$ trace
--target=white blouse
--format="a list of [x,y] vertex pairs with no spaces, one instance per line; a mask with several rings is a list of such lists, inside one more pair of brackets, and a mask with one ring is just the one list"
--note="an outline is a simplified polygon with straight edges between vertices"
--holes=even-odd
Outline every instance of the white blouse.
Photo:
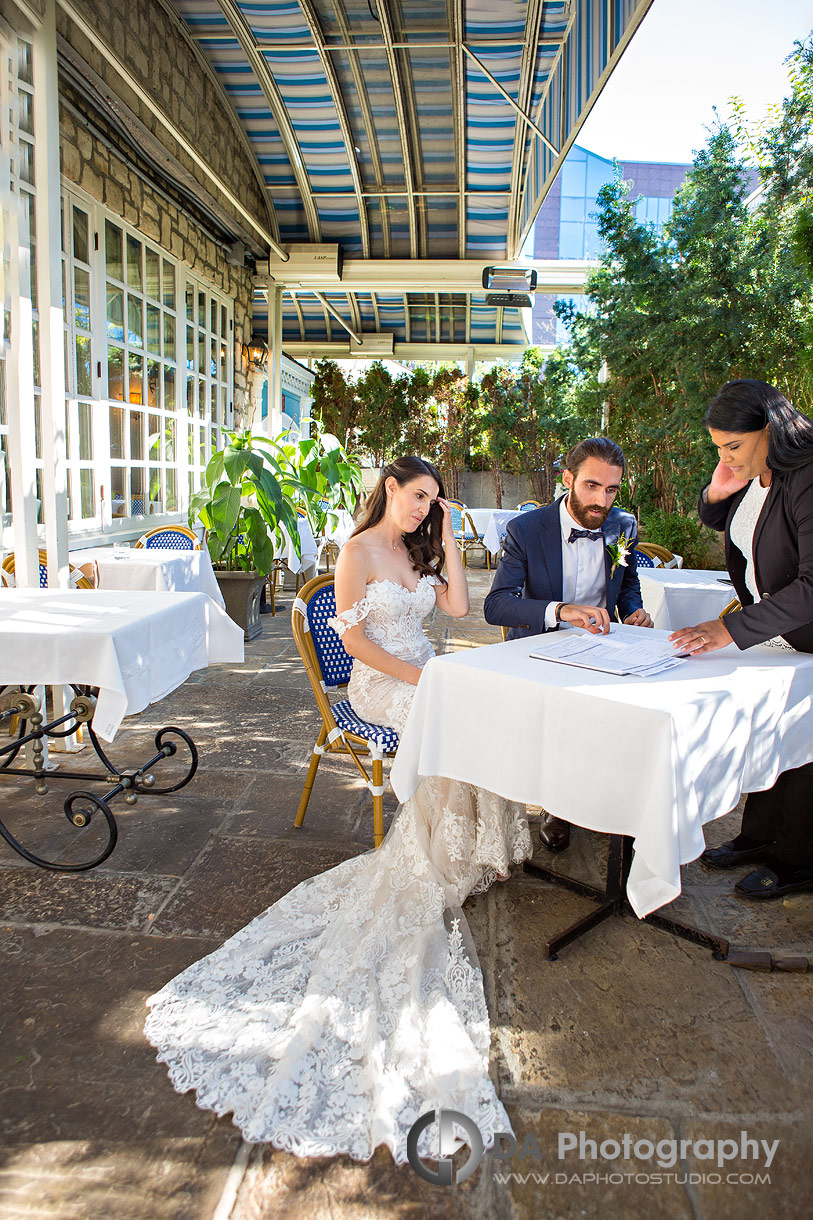
[[[753,536],[757,522],[770,490],[770,485],[763,487],[756,476],[751,482],[731,521],[730,532],[731,540],[741,552],[746,561],[745,583],[755,602],[762,600],[757,586],[753,553]],[[778,636],[764,642],[766,646],[781,648],[795,651],[790,644]]]

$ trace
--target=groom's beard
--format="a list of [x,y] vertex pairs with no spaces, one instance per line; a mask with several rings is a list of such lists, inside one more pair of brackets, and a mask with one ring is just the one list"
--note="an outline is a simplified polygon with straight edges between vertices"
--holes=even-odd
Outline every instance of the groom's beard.
[[569,490],[568,508],[572,516],[585,528],[595,530],[601,527],[609,514],[610,509],[599,505],[590,506],[580,501],[574,487]]

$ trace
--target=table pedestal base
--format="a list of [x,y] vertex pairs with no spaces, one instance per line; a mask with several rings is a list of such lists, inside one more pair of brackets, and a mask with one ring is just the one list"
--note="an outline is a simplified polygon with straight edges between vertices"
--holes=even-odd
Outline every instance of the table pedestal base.
[[[22,845],[0,820],[0,835],[18,855],[36,866],[53,871],[76,873],[93,869],[110,856],[117,842],[118,828],[109,802],[123,793],[126,804],[135,804],[140,794],[167,794],[178,790],[190,782],[197,770],[198,756],[194,741],[182,730],[173,726],[162,727],[154,737],[156,753],[137,769],[121,770],[108,758],[90,723],[97,703],[92,689],[74,686],[75,696],[67,713],[46,723],[39,698],[30,690],[8,691],[0,696],[0,727],[16,721],[16,736],[10,744],[0,748],[0,775],[28,776],[36,780],[36,791],[40,796],[48,793],[48,780],[79,780],[86,784],[107,784],[107,790],[102,796],[82,790],[73,791],[64,801],[63,811],[70,824],[78,829],[88,828],[95,814],[101,814],[106,824],[107,841],[92,858],[77,864],[62,863],[37,856]],[[44,765],[44,740],[71,736],[81,725],[87,732],[96,755],[106,772],[101,775],[66,770],[46,771]],[[178,753],[178,746],[172,737],[179,738],[189,752],[189,762],[185,775],[173,785],[158,787],[150,770],[155,764]],[[31,745],[32,767],[11,767],[17,756]]]
[[[546,958],[556,960],[559,950],[576,940],[606,919],[614,915],[635,914],[626,898],[626,883],[632,862],[633,842],[629,836],[611,835],[607,859],[607,872],[603,890],[529,862],[524,863],[524,871],[528,874],[593,899],[598,903],[598,907],[543,944]],[[655,912],[646,917],[644,921],[711,950],[715,960],[724,960],[728,954],[729,942],[710,933],[662,914]]]

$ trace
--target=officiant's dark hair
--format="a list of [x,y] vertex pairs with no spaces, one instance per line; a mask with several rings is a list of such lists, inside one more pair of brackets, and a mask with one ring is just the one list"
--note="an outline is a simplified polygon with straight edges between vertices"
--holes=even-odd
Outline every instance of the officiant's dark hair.
[[592,457],[621,468],[622,474],[625,470],[625,459],[623,451],[619,445],[607,437],[600,436],[586,438],[573,447],[566,457],[566,468],[576,475],[584,461]]
[[761,431],[765,426],[769,425],[767,465],[770,469],[781,473],[804,466],[813,460],[813,421],[796,409],[776,387],[755,379],[737,379],[726,383],[710,403],[703,421],[704,425],[720,431],[741,433]]
[[[378,481],[365,503],[361,520],[353,533],[353,537],[378,524],[384,517],[387,505],[386,480],[393,476],[400,486],[404,486],[424,476],[430,476],[438,485],[438,496],[444,499],[446,494],[441,474],[433,464],[416,456],[403,456],[383,467]],[[434,502],[420,526],[413,533],[403,535],[413,569],[423,575],[435,576],[447,583],[441,572],[444,561],[444,553],[441,539],[442,533],[443,511],[438,503]]]

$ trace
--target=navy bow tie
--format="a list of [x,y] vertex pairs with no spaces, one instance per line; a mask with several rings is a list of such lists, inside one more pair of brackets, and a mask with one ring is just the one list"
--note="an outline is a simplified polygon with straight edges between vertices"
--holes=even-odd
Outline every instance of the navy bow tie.
[[597,540],[603,538],[603,531],[592,531],[584,529],[580,530],[572,527],[568,540],[570,544],[581,538],[586,538],[590,540]]

